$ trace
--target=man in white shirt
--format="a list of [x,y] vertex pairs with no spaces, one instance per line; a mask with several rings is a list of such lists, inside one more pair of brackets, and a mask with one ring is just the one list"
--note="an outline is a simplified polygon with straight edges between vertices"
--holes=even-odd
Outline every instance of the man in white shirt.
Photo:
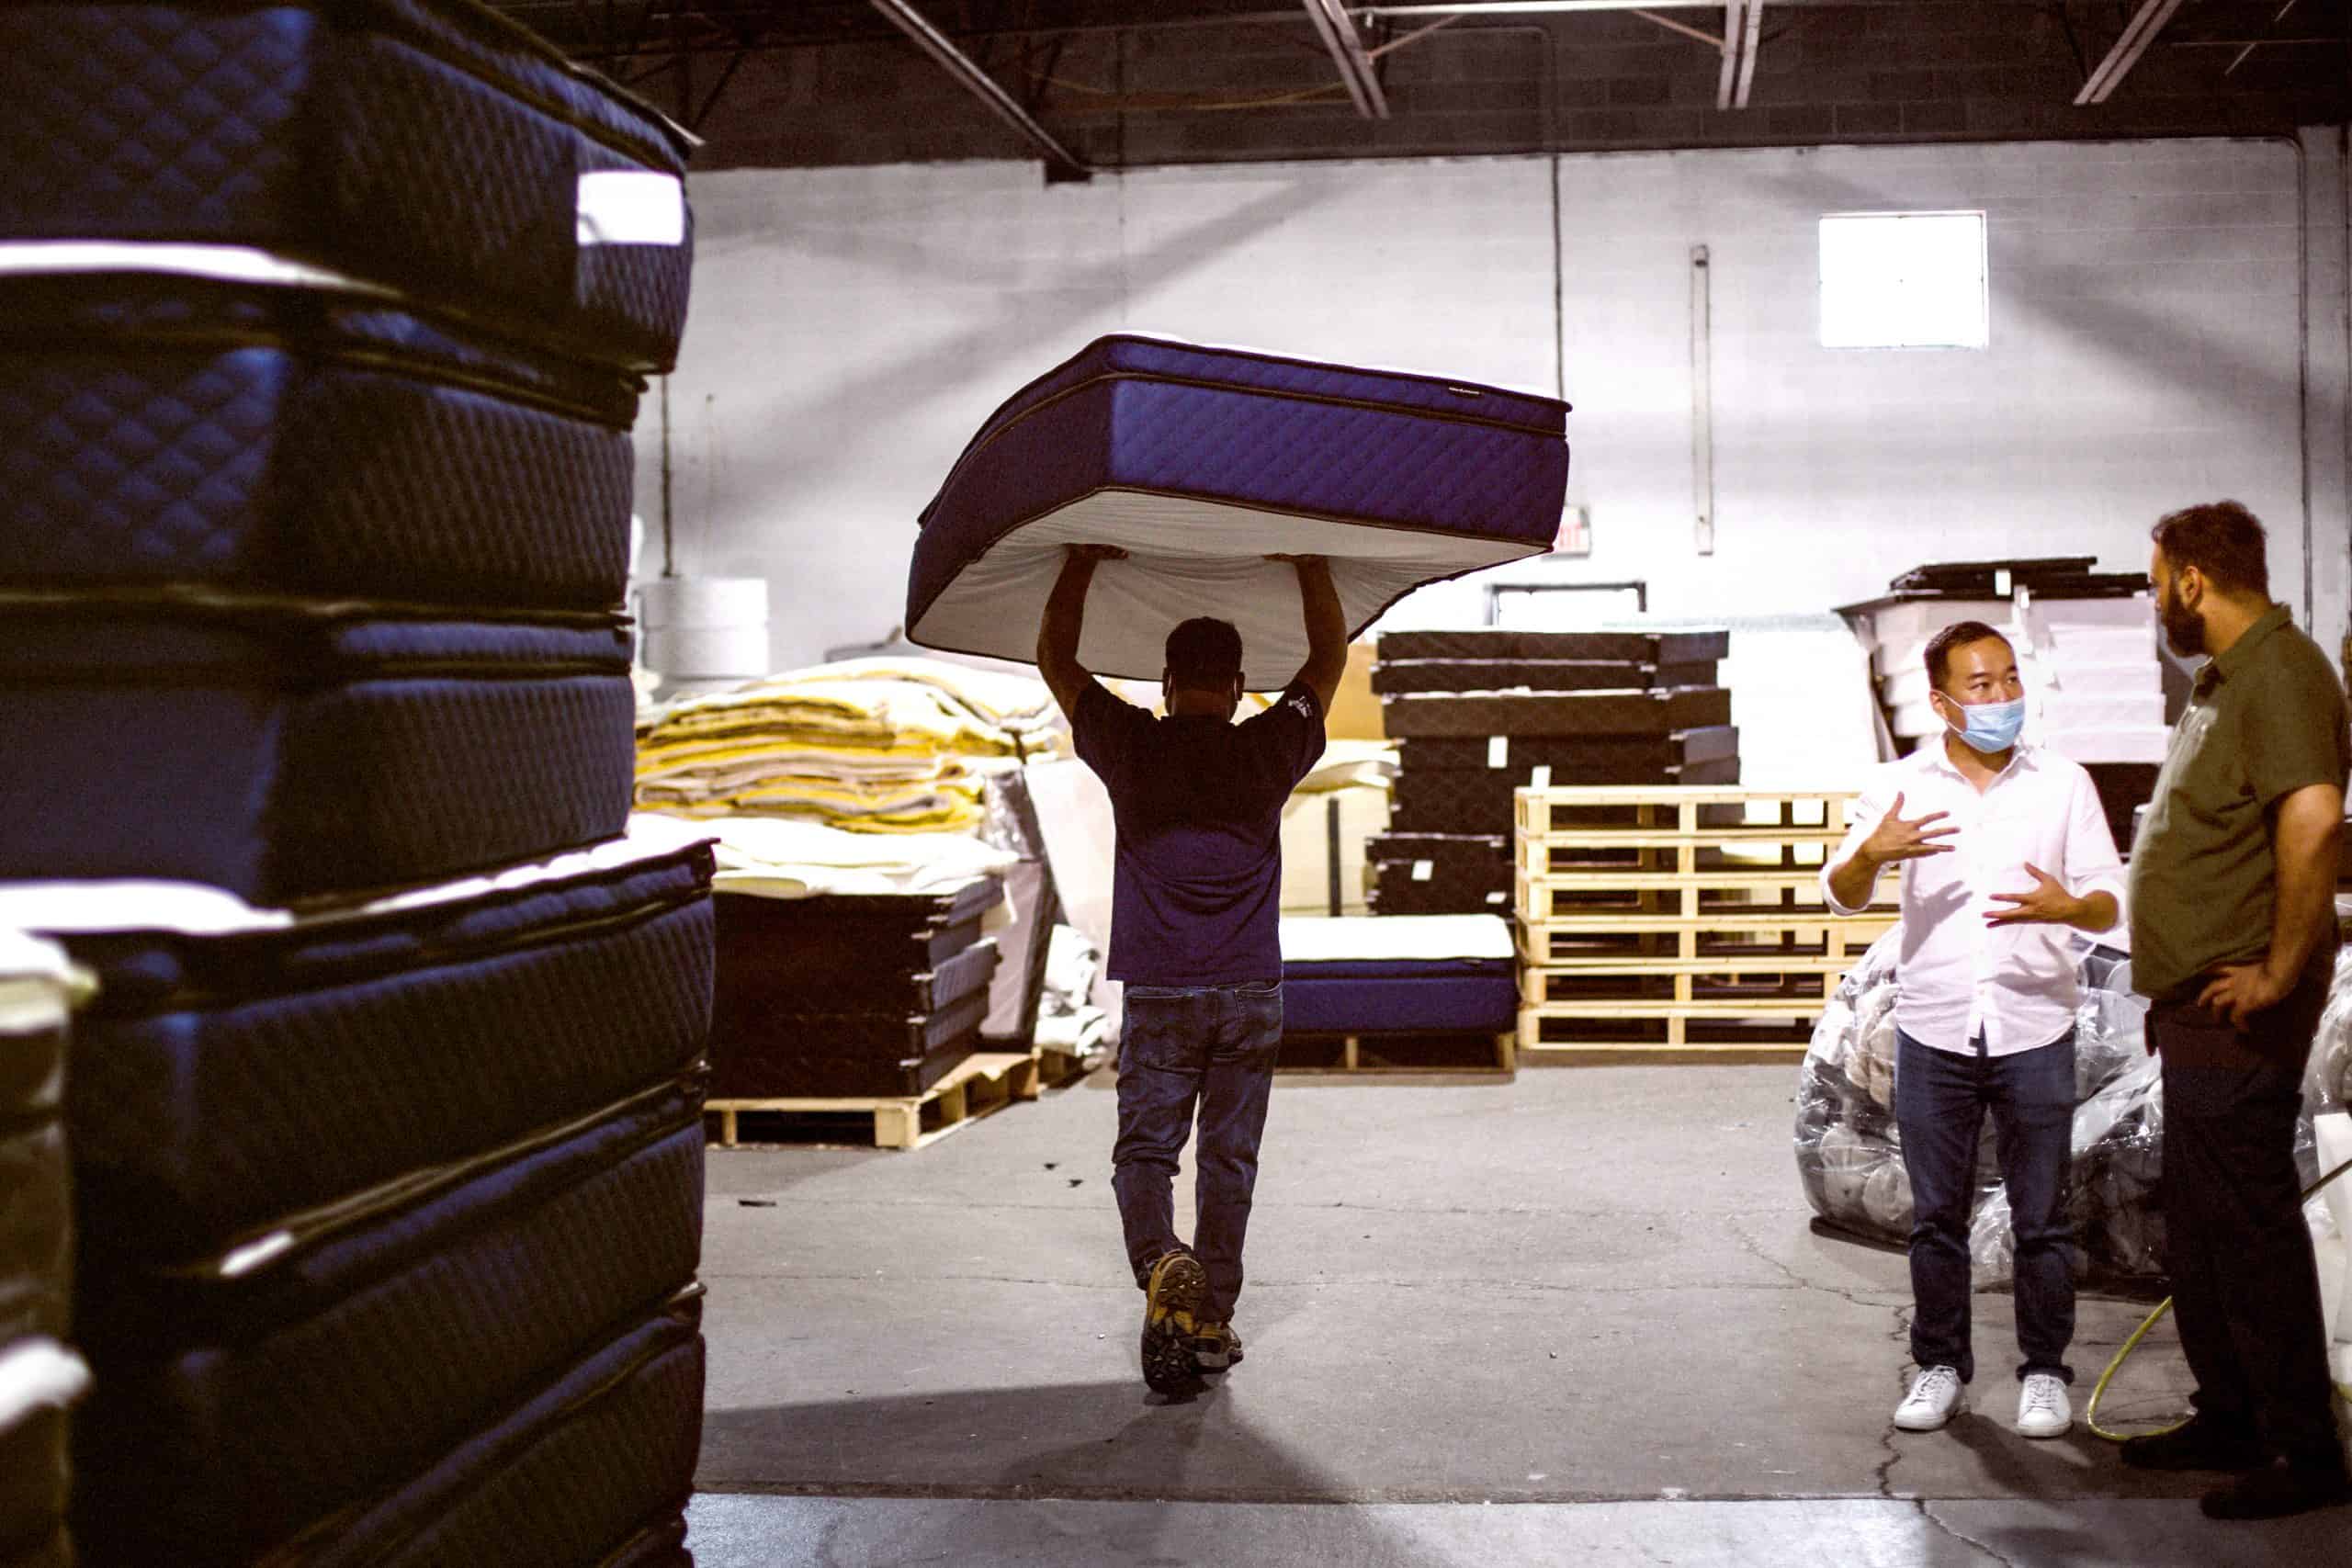
[[1841,913],[1860,913],[1885,866],[1902,868],[1894,1110],[1916,1210],[1909,1255],[1916,1305],[1910,1348],[1918,1371],[1894,1419],[1904,1430],[1937,1430],[1962,1406],[1972,1377],[1970,1213],[1981,1127],[1990,1112],[2012,1213],[2020,1388],[2018,1429],[2030,1438],[2057,1438],[2072,1427],[2067,1352],[2075,1321],[2066,1198],[2075,1093],[2074,1017],[2080,999],[2068,928],[2096,933],[2119,927],[2124,874],[2091,779],[2078,763],[2017,741],[2025,709],[2012,647],[1990,626],[1968,621],[1940,631],[1926,649],[1934,707],[1949,728],[1905,760],[1882,766],[1862,791],[1852,829],[1823,872],[1827,902]]

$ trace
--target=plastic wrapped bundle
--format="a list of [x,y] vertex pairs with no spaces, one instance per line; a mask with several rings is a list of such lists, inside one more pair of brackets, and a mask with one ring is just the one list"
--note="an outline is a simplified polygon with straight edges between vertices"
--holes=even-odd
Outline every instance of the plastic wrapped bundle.
[[2320,1020],[2310,1061],[2305,1091],[2306,1110],[2317,1111],[2352,1110],[2352,959],[2339,954],[2329,999]]

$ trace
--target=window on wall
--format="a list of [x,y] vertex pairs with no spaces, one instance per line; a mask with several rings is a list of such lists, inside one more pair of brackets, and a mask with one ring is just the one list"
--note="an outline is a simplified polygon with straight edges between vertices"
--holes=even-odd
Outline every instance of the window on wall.
[[1984,212],[1832,213],[1820,220],[1820,342],[1827,348],[1984,348],[1988,341],[1985,227]]

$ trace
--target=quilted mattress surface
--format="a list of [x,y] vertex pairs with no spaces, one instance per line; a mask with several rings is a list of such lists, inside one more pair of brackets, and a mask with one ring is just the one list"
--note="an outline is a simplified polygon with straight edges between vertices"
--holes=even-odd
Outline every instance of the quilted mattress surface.
[[1371,684],[1375,694],[1440,694],[1512,691],[1576,692],[1713,685],[1719,667],[1713,662],[1657,666],[1642,664],[1539,660],[1382,660],[1374,666]]
[[1320,974],[1283,982],[1285,1034],[1337,1034],[1500,1032],[1515,1027],[1520,1001],[1520,985],[1507,965],[1501,973],[1417,973],[1395,976],[1325,976]]
[[1103,338],[1017,393],[985,422],[923,514],[909,586],[908,635],[924,646],[1029,660],[1045,604],[1070,542],[1114,544],[1131,555],[1097,571],[1079,658],[1096,674],[1157,680],[1167,631],[1191,615],[1216,615],[1239,627],[1252,689],[1284,685],[1306,659],[1296,573],[1271,553],[1329,557],[1351,634],[1418,585],[1547,551],[1558,529],[1568,465],[1564,402],[1496,388],[1131,336]]
[[397,1484],[627,1322],[690,1282],[699,1257],[703,1164],[699,1083],[670,1084],[600,1116],[471,1162],[480,1170],[413,1199],[399,1186],[379,1195],[386,1213],[358,1202],[304,1217],[277,1251],[259,1243],[211,1267],[97,1299],[87,1328],[100,1391],[77,1427],[85,1533],[131,1561],[232,1563],[347,1504]]
[[678,825],[645,818],[628,840],[487,879],[345,913],[273,921],[235,912],[162,927],[171,888],[30,886],[0,896],[0,916],[28,912],[75,927],[58,938],[100,977],[101,992],[82,1021],[69,1090],[79,1198],[93,1245],[130,1268],[201,1258],[294,1213],[503,1145],[544,1123],[582,1114],[688,1067],[703,1051],[711,1004],[712,935],[709,848]]
[[371,1505],[345,1509],[256,1562],[266,1568],[588,1568],[620,1551],[643,1553],[650,1536],[668,1531],[689,1498],[701,1440],[705,1364],[697,1296],[663,1307],[625,1329]]
[[1500,628],[1464,628],[1384,633],[1378,641],[1378,656],[1385,660],[1529,660],[1675,665],[1719,660],[1729,656],[1729,633],[1722,630],[1662,633],[1618,632],[1551,632]]
[[0,6],[0,99],[11,106],[0,136],[0,239],[179,242],[261,247],[348,271],[482,319],[516,336],[541,336],[596,360],[656,370],[673,364],[688,298],[691,234],[682,180],[688,139],[656,112],[485,7],[459,0],[281,0],[265,5],[72,2]]
[[634,702],[626,631],[611,617],[499,621],[413,620],[281,604],[106,606],[71,599],[0,604],[0,694],[11,733],[0,754],[0,877],[149,877],[204,882],[271,903],[417,882],[595,842],[624,829],[632,786]]
[[1494,694],[1393,696],[1382,699],[1383,726],[1390,738],[1525,736],[1574,737],[1663,737],[1690,729],[1730,726],[1731,705],[1729,690],[1717,687],[1632,692],[1595,692],[1545,694]]
[[12,526],[0,536],[0,587],[95,590],[196,583],[218,589],[447,604],[609,611],[622,601],[628,562],[636,386],[618,373],[481,337],[359,293],[130,271],[69,277],[9,273],[0,246],[0,484],[10,498]]
[[1550,768],[1555,778],[1588,784],[1668,782],[1680,768],[1691,763],[1736,760],[1738,755],[1738,730],[1724,726],[1697,728],[1658,738],[1498,736],[1453,738],[1427,737],[1399,742],[1402,771],[1493,770]]

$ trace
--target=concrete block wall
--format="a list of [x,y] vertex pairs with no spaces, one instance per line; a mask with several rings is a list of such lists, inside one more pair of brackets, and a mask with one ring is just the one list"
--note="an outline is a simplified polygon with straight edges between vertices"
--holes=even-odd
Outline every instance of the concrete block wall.
[[[1130,329],[1554,390],[1575,402],[1571,499],[1592,510],[1594,556],[1514,568],[1509,576],[1647,580],[1656,614],[1695,616],[1799,613],[1868,596],[1909,564],[1984,554],[2094,553],[2114,570],[2140,570],[2153,517],[2184,501],[2234,494],[2272,524],[2278,592],[2301,606],[2305,446],[2312,448],[2315,624],[2328,647],[2343,635],[2346,563],[2344,164],[2335,132],[2311,140],[2301,188],[2318,236],[2305,258],[2295,148],[2283,142],[2210,141],[1736,151],[1173,168],[1052,187],[1017,163],[718,173],[695,178],[700,254],[685,355],[670,387],[673,555],[682,571],[770,576],[778,666],[881,635],[899,619],[915,517],[980,419],[1015,388],[1102,332]],[[1984,352],[1853,352],[1816,346],[1816,222],[1827,211],[1980,208],[1989,213],[1993,344]],[[1689,254],[1712,249],[1717,550],[1693,548]],[[1476,581],[1428,589],[1393,612],[1393,625],[1476,622],[1484,602]],[[659,424],[640,424],[647,516],[658,519]],[[2312,326],[2304,332],[2297,286],[2312,266]]]

